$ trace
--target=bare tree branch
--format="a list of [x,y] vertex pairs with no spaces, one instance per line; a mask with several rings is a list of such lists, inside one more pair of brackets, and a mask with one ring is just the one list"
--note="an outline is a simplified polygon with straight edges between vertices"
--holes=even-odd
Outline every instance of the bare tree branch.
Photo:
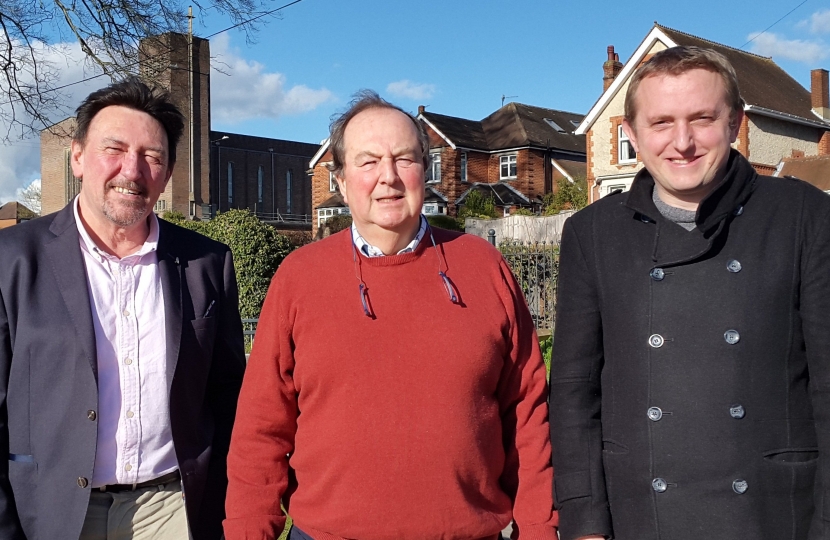
[[[4,134],[0,129],[0,142],[16,137],[34,136],[66,115],[66,85],[59,85],[59,72],[53,58],[69,58],[69,49],[54,44],[60,40],[78,43],[85,58],[86,68],[90,73],[116,80],[138,72],[139,55],[138,44],[144,39],[170,32],[184,32],[186,28],[186,7],[183,0],[43,0],[33,5],[29,0],[3,0],[0,4],[0,124],[6,127]],[[208,9],[226,16],[243,30],[249,43],[264,19],[252,20],[268,13],[274,0],[193,0],[194,10],[201,20]]]

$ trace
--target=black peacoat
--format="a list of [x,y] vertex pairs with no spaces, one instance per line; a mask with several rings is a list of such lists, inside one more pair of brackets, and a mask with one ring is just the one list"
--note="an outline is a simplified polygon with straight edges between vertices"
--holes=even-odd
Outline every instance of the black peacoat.
[[562,242],[559,290],[551,372],[550,418],[556,497],[562,540],[598,533],[619,540],[743,539],[766,540],[830,539],[830,260],[830,198],[804,181],[758,176],[749,163],[733,149],[724,180],[700,203],[693,232],[663,218],[652,201],[653,179],[644,169],[635,179],[630,192],[609,196],[572,216],[565,225]]

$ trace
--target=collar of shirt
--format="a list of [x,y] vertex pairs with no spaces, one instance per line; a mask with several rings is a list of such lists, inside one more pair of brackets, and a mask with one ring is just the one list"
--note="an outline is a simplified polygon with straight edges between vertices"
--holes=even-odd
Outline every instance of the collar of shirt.
[[[89,234],[79,215],[79,196],[76,196],[73,203],[73,210],[76,223],[82,243],[89,252],[96,254],[104,258],[114,258],[98,247]],[[149,235],[139,250],[127,257],[141,257],[156,250],[158,246],[159,234],[159,228],[158,219],[154,212],[151,212],[148,219],[149,223]]]
[[[380,257],[385,255],[380,249],[370,244],[362,237],[353,222],[351,229],[353,242],[356,248],[364,255],[368,257]],[[418,232],[413,240],[401,250],[397,252],[398,255],[413,252],[418,246],[425,236],[427,229],[427,222],[424,216],[420,215],[420,226]]]

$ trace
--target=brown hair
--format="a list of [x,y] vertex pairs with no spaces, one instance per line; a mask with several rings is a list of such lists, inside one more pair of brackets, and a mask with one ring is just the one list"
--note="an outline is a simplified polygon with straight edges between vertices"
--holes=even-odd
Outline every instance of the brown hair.
[[167,134],[169,168],[176,162],[176,147],[182,135],[184,126],[184,117],[177,107],[171,102],[169,93],[156,87],[151,88],[137,77],[129,77],[92,93],[76,109],[77,125],[72,139],[84,147],[88,130],[92,120],[101,110],[109,106],[123,106],[143,112],[149,115],[161,124]]
[[330,146],[333,162],[326,168],[339,177],[342,173],[345,161],[345,143],[344,136],[347,125],[356,115],[366,110],[374,108],[384,108],[398,111],[407,116],[415,126],[422,153],[422,159],[424,170],[428,169],[430,163],[429,144],[429,137],[423,124],[416,117],[382,98],[373,90],[364,89],[359,91],[355,94],[346,111],[334,119],[330,126]]
[[640,83],[646,78],[661,75],[668,75],[677,76],[695,69],[703,69],[720,75],[723,81],[726,94],[726,100],[730,110],[730,123],[734,121],[738,114],[743,110],[744,102],[740,95],[736,73],[727,59],[721,54],[713,50],[694,46],[679,46],[663,50],[655,54],[646,62],[637,69],[631,79],[625,99],[624,108],[625,119],[633,125],[636,114],[635,98]]

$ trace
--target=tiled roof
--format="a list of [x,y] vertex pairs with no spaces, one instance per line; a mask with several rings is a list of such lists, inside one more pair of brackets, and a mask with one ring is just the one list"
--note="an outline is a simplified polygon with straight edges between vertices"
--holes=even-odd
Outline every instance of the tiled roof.
[[343,200],[342,196],[338,191],[318,206],[317,208],[334,208],[345,207],[347,206]]
[[749,105],[796,116],[813,121],[819,120],[812,112],[811,94],[771,59],[743,51],[660,25],[655,26],[661,30],[672,40],[679,45],[686,46],[692,45],[712,49],[724,55],[734,67],[743,99]]
[[477,182],[472,184],[472,186],[459,197],[455,204],[460,205],[471,191],[476,190],[486,197],[493,196],[496,205],[500,207],[511,206],[531,206],[531,201],[514,188],[505,183],[493,183],[495,184]]
[[585,136],[572,134],[584,115],[516,103],[509,103],[482,120],[476,121],[429,112],[424,112],[420,115],[431,124],[456,146],[490,152],[499,150],[524,147],[549,148],[562,151],[584,154],[586,147]]
[[487,143],[487,139],[483,130],[481,122],[429,112],[425,112],[421,115],[430,122],[440,132],[457,146],[467,148],[488,151],[489,147]]
[[824,191],[830,190],[830,155],[798,158],[786,158],[783,160],[779,170],[776,175],[780,177],[787,176],[792,176],[807,182]]
[[587,163],[585,162],[561,159],[555,159],[555,163],[564,170],[565,170],[572,179],[580,178],[585,179],[587,175]]

